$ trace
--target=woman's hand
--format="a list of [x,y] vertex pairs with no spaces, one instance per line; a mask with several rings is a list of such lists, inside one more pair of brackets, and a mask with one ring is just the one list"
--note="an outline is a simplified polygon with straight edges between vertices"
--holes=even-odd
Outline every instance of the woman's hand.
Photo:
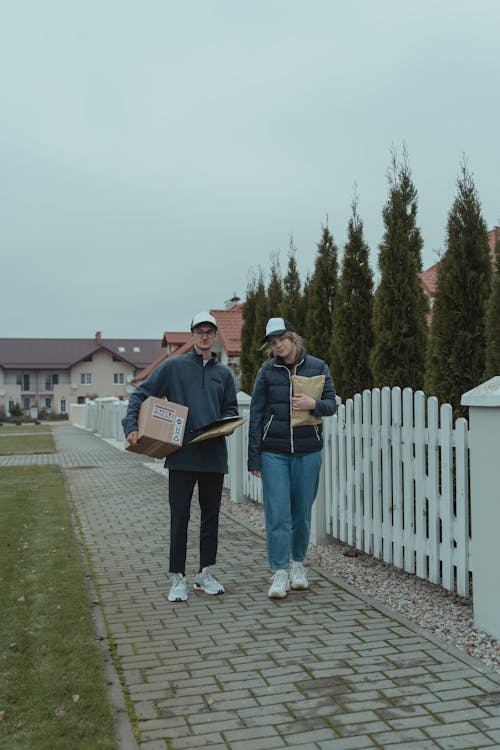
[[316,400],[310,396],[303,394],[297,394],[291,398],[292,408],[297,411],[311,411],[315,409],[316,405]]

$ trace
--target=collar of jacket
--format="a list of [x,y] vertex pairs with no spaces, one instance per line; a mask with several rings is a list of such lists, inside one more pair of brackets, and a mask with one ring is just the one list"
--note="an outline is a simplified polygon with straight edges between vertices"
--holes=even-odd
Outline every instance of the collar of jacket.
[[[271,361],[274,366],[283,366],[288,368],[288,365],[284,361],[282,357],[276,356]],[[302,364],[303,364],[306,355],[306,351],[302,348],[299,357],[294,365],[296,368]]]
[[[197,362],[202,365],[203,356],[202,355],[198,355],[194,347],[193,347],[190,353],[192,358]],[[212,351],[210,359],[208,360],[207,364],[214,364],[218,361],[214,353]]]

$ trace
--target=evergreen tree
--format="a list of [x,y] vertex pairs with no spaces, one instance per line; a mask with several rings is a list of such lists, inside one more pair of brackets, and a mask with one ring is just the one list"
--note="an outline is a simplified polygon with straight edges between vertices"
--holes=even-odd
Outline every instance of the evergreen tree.
[[281,308],[281,315],[286,319],[291,321],[298,332],[301,333],[304,331],[304,314],[303,301],[301,291],[301,284],[296,262],[296,250],[293,244],[293,239],[290,239],[288,258],[288,265],[287,272],[283,280],[283,296]]
[[248,394],[252,394],[254,375],[254,360],[252,352],[253,348],[255,325],[255,315],[257,288],[257,281],[254,274],[249,280],[247,285],[245,302],[242,315],[243,319],[243,323],[241,331],[241,348],[240,357],[241,379],[241,387],[242,391]]
[[402,162],[398,159],[396,153],[392,152],[392,168],[388,173],[389,196],[383,211],[385,230],[383,240],[379,247],[378,265],[381,276],[380,284],[375,294],[373,312],[374,345],[371,353],[370,362],[374,383],[377,387],[390,386],[410,387],[416,390],[422,388],[424,382],[425,356],[427,336],[427,303],[418,275],[422,270],[421,252],[423,243],[419,229],[416,224],[417,208],[417,192],[413,183],[405,148]]
[[255,308],[255,321],[252,344],[252,352],[253,370],[252,387],[258,370],[263,362],[267,358],[262,348],[263,344],[262,340],[265,334],[266,325],[269,317],[268,310],[268,302],[262,269],[259,269],[259,274],[256,287]]
[[329,229],[326,225],[322,230],[321,240],[317,245],[317,252],[313,274],[310,283],[308,293],[308,307],[306,311],[306,334],[308,349],[310,353],[328,362],[333,323],[332,319],[338,282],[338,250]]
[[480,203],[471,174],[463,161],[457,184],[457,195],[448,216],[446,249],[438,269],[438,289],[433,308],[430,343],[426,377],[427,394],[437,396],[440,401],[451,403],[455,416],[466,416],[468,410],[459,404],[463,393],[480,384],[485,372],[486,354],[485,318],[491,275],[487,229],[481,213]]
[[500,240],[498,240],[495,249],[495,271],[492,277],[492,288],[487,307],[486,320],[486,363],[485,378],[488,379],[492,377],[500,375]]
[[271,270],[270,279],[267,290],[268,312],[269,317],[277,317],[281,315],[281,311],[283,300],[283,283],[281,277],[281,270],[279,260],[279,252],[274,252],[271,257]]
[[352,214],[348,227],[348,238],[344,250],[340,279],[333,315],[333,331],[330,362],[336,390],[343,400],[372,387],[372,378],[369,361],[373,342],[372,317],[373,297],[373,275],[369,263],[369,249],[363,238],[363,224],[357,212],[357,198],[352,203]]

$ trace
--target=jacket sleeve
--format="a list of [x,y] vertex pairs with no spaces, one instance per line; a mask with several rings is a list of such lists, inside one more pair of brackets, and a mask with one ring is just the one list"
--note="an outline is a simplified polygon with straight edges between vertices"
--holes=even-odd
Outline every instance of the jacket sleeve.
[[248,471],[261,470],[261,444],[266,401],[266,391],[265,378],[262,367],[257,374],[256,378],[250,406],[249,432],[248,451]]
[[332,416],[337,410],[336,394],[332,378],[329,371],[328,365],[324,362],[323,373],[325,376],[325,382],[321,399],[317,399],[315,409],[311,411],[311,415],[318,417]]
[[238,416],[238,405],[234,378],[231,372],[228,371],[224,390],[222,398],[221,409],[221,416],[222,418],[234,416]]
[[126,416],[122,420],[122,425],[125,436],[138,429],[138,418],[140,407],[144,400],[150,396],[163,397],[167,395],[167,370],[163,367],[159,367],[139,386],[135,390],[130,397]]

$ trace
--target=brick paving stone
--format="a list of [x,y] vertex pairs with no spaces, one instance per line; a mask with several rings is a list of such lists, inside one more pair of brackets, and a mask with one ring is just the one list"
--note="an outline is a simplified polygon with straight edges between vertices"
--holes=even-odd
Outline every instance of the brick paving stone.
[[[58,464],[64,475],[76,521],[75,532],[85,547],[96,589],[95,594],[113,646],[114,666],[123,676],[124,692],[134,711],[130,722],[137,733],[139,750],[181,750],[191,748],[218,750],[266,750],[285,747],[308,750],[361,750],[368,748],[451,750],[469,747],[492,747],[500,743],[500,677],[460,652],[356,591],[310,567],[311,589],[273,602],[266,595],[270,577],[263,537],[237,522],[230,513],[221,514],[220,542],[216,573],[227,589],[224,596],[211,597],[193,592],[192,582],[197,566],[199,512],[196,495],[193,499],[187,566],[189,597],[186,603],[169,604],[167,472],[151,471],[153,460],[123,451],[91,433],[67,424],[53,427],[58,452],[52,456],[0,457],[0,466]],[[463,736],[442,734],[447,721]]]

